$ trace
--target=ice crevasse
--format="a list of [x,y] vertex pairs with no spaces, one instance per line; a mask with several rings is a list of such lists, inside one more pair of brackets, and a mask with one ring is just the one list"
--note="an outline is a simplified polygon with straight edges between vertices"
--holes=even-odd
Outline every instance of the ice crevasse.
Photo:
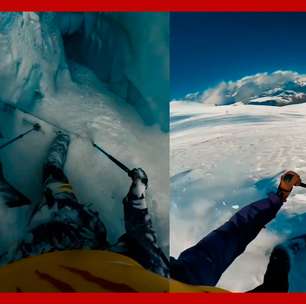
[[167,14],[149,13],[42,13],[38,14],[30,12],[26,13],[2,13],[0,18],[1,42],[1,99],[10,102],[33,102],[33,98],[54,92],[63,78],[72,76],[68,66],[70,60],[83,64],[92,69],[100,80],[108,84],[110,89],[135,107],[146,124],[159,123],[164,131],[168,126],[169,73],[168,68],[168,18]]
[[[0,155],[6,177],[12,185],[28,196],[35,203],[41,199],[41,168],[49,145],[54,136],[54,127],[43,121],[48,121],[92,139],[114,155],[131,168],[141,166],[147,171],[150,182],[148,199],[162,247],[167,251],[168,245],[168,188],[166,179],[168,175],[168,157],[163,158],[155,151],[168,151],[168,106],[169,102],[168,39],[168,15],[161,13],[43,13],[26,12],[22,13],[0,13],[0,101],[11,104],[42,118],[42,132],[33,134],[0,151]],[[72,141],[65,170],[79,199],[94,206],[100,213],[108,229],[110,241],[115,240],[123,231],[123,220],[121,200],[126,193],[130,182],[128,177],[82,138],[75,136]],[[6,209],[0,205],[0,217],[4,219],[0,226],[0,244],[4,247],[21,238],[26,222],[28,208]],[[2,142],[28,129],[31,122],[38,122],[35,118],[0,104],[0,130],[4,137]],[[8,228],[18,223],[18,229]]]

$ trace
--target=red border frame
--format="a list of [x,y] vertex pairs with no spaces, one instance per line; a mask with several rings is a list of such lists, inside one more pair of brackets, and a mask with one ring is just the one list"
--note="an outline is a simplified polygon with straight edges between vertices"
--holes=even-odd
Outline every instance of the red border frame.
[[268,12],[281,11],[288,11],[295,12],[302,11],[306,12],[306,0],[290,0],[285,1],[279,0],[230,0],[190,0],[186,1],[182,0],[75,0],[71,1],[67,0],[39,0],[1,0],[0,5],[1,11],[153,11],[157,12],[182,11],[222,11],[226,12],[241,11],[264,11]]
[[[228,12],[234,12],[238,11],[242,12],[306,12],[306,0],[292,0],[288,1],[274,0],[254,0],[250,1],[244,0],[190,0],[186,1],[178,0],[75,0],[71,1],[65,0],[45,0],[1,0],[0,5],[0,11],[114,11],[135,11],[167,12],[172,11],[181,12],[185,11]],[[287,294],[254,294],[232,293],[222,294],[194,293],[190,294],[184,293],[177,294],[175,293],[165,294],[157,293],[154,294],[142,293],[135,294],[115,293],[0,293],[0,304],[52,304],[56,303],[63,304],[139,304],[155,304],[159,303],[168,304],[188,303],[189,304],[210,304],[214,303],[241,304],[286,304],[290,303],[299,304],[306,304],[306,294],[299,294],[295,293]]]
[[204,294],[194,293],[190,294],[186,293],[174,294],[165,294],[157,293],[153,294],[139,293],[131,294],[121,293],[2,293],[0,296],[0,303],[11,304],[17,304],[21,303],[26,304],[52,304],[56,303],[61,304],[128,304],[154,304],[159,303],[176,304],[180,303],[197,304],[226,303],[231,304],[285,304],[283,303],[305,304],[306,300],[306,294],[238,294]]
[[211,304],[216,303],[239,304],[287,304],[291,303],[298,304],[306,304],[306,294],[299,294],[295,293],[287,294],[252,294],[234,293],[230,294],[184,293],[174,293],[170,294],[164,293],[132,293],[128,294],[124,293],[2,293],[0,296],[0,303],[7,304],[56,304],[113,304],[154,304],[158,303],[167,304],[176,304],[180,303],[197,304]]

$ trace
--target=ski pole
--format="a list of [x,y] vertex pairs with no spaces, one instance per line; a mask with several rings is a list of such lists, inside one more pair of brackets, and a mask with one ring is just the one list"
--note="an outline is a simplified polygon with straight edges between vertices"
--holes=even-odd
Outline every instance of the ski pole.
[[27,131],[12,139],[5,143],[0,146],[0,149],[2,149],[14,142],[20,139],[26,135],[32,132],[33,131],[38,131],[42,128],[41,127],[37,122],[31,129]]
[[[62,130],[67,133],[73,134],[81,138],[86,139],[90,139],[92,143],[93,146],[105,155],[120,168],[130,176],[130,174],[131,170],[126,166],[118,160],[104,150],[99,146],[92,141],[89,137],[82,136],[79,134],[69,130],[67,130],[63,128],[52,122],[42,118],[27,111],[19,108],[14,105],[1,101],[0,102],[7,106],[31,116],[32,116],[58,129]],[[0,149],[4,148],[6,146],[15,141],[34,130],[40,130],[41,128],[39,124],[35,124],[33,128],[23,134],[22,134],[6,143],[1,146],[0,145]]]
[[130,175],[131,170],[121,162],[108,153],[99,146],[93,142],[92,145],[101,152],[105,155],[120,168],[124,171],[129,175]]

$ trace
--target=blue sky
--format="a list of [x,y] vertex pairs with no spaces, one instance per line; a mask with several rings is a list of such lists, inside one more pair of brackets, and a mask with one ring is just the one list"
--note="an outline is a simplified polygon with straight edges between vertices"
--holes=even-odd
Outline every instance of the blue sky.
[[170,50],[171,54],[171,91],[172,98],[179,98],[191,92],[202,91],[217,84],[222,81],[236,80],[248,75],[264,72],[272,72],[276,70],[292,70],[302,73],[306,73],[306,13],[171,13]]

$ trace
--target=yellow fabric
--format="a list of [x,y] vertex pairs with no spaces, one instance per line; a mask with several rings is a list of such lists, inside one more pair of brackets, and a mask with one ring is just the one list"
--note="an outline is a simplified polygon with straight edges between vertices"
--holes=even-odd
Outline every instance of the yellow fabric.
[[77,292],[178,292],[227,292],[224,290],[212,287],[198,286],[193,286],[181,283],[171,279],[167,279],[156,274],[146,270],[139,264],[132,259],[122,255],[108,251],[94,250],[74,250],[49,253],[34,257],[30,257],[13,263],[0,268],[0,291],[13,292],[58,292],[62,291]]
[[61,188],[60,186],[60,191],[65,192],[73,192],[73,190],[71,185],[67,183],[68,184],[62,184]]
[[67,193],[72,193],[73,191],[72,186],[68,183],[57,182],[53,182],[48,184],[48,188],[50,189],[53,194],[54,195],[60,193],[66,192]]

